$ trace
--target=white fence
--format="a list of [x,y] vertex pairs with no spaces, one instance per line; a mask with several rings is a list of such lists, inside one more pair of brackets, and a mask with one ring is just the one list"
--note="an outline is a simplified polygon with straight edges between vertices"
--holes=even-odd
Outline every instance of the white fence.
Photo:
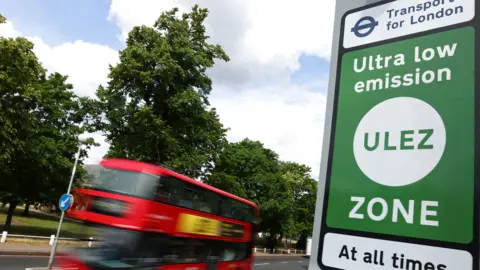
[[[0,243],[4,243],[7,242],[7,237],[9,237],[19,239],[32,239],[45,240],[49,240],[49,245],[52,246],[54,242],[55,238],[55,235],[47,236],[40,236],[26,235],[10,234],[9,235],[7,231],[3,231],[1,235],[0,242]],[[97,242],[101,240],[96,240],[91,237],[82,239],[83,238],[73,238],[59,237],[58,240],[69,241],[88,242],[88,246],[91,247],[93,243],[93,242]]]
[[254,252],[268,253],[273,254],[305,254],[307,250],[295,249],[275,248],[273,250],[268,248],[257,246],[255,247],[254,248]]

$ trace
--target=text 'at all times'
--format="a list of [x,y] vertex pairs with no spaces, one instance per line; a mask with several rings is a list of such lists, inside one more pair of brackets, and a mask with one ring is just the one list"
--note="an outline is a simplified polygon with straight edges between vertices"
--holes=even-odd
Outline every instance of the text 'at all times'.
[[387,252],[382,250],[373,250],[363,251],[359,250],[354,246],[350,248],[349,246],[343,245],[339,253],[338,258],[341,259],[355,261],[360,261],[365,264],[380,266],[393,267],[394,269],[407,270],[447,270],[447,266],[443,264],[436,264],[432,262],[409,258],[403,254],[398,252],[394,252],[393,254],[387,254]]
[[[392,75],[386,72],[383,78],[377,78],[364,81],[355,82],[354,89],[356,93],[360,93],[391,88],[408,87],[413,85],[428,84],[435,82],[448,81],[452,80],[452,73],[451,69],[447,67],[443,67],[436,70],[423,70],[416,68],[414,72],[400,75]],[[385,69],[392,67],[404,66],[406,63],[406,55],[401,53],[394,55],[383,56],[379,54],[374,57],[373,55],[365,56],[360,59],[354,58],[353,68],[356,73]],[[453,57],[457,49],[457,43],[442,46],[438,46],[434,48],[427,48],[423,49],[418,46],[414,48],[413,61],[418,64],[419,63],[431,61],[437,58],[443,59]]]

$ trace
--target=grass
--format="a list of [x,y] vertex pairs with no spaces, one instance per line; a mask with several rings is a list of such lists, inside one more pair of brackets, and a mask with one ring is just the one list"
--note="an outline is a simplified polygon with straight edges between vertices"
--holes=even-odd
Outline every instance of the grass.
[[[30,210],[28,218],[20,215],[24,212],[22,208],[18,208],[14,211],[14,215],[12,219],[12,225],[8,232],[10,234],[34,235],[37,236],[46,236],[55,235],[59,222],[60,216],[54,213],[50,214]],[[92,229],[86,226],[82,223],[64,219],[59,237],[84,238],[91,236],[93,232]],[[8,207],[0,208],[0,228],[3,228],[7,215]]]

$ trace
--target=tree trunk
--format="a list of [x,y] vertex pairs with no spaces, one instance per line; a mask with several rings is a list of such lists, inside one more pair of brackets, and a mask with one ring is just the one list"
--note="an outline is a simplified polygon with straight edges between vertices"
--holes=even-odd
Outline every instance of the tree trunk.
[[14,211],[18,204],[18,201],[14,200],[11,200],[9,204],[8,213],[7,211],[7,216],[4,227],[3,231],[7,231],[11,228],[11,224]]
[[269,232],[270,234],[268,238],[268,248],[269,248],[271,253],[273,253],[275,247],[277,242],[276,235],[273,230],[270,230]]
[[25,206],[25,208],[22,214],[22,216],[29,216],[29,213],[30,203],[26,203]]
[[284,236],[282,233],[281,233],[278,239],[278,242],[281,246],[283,243],[282,244]]

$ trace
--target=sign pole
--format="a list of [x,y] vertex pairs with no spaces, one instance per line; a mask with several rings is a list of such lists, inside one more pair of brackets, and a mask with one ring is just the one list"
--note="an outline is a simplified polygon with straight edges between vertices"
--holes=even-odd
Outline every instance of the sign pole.
[[60,232],[64,217],[64,211],[62,211],[59,223],[54,241],[53,245],[52,246],[51,253],[49,259],[48,266],[48,270],[51,270],[52,268],[54,258],[58,243],[58,240]]
[[[63,195],[60,199],[59,205],[61,210],[62,210],[60,219],[56,234],[49,259],[48,266],[48,270],[51,270],[52,268],[53,263],[58,243],[59,233],[60,235],[61,227],[63,222],[65,211],[71,205],[72,201],[72,199],[70,193],[79,158],[82,144],[80,143],[79,143],[72,172],[69,184],[66,195],[69,196],[66,198],[65,199]],[[70,198],[69,200],[68,197]]]
[[75,159],[74,165],[71,176],[69,184],[67,191],[67,194],[70,194],[71,189],[73,182],[74,177],[76,170],[76,169],[78,162],[81,150],[82,143],[79,143],[78,148]]

